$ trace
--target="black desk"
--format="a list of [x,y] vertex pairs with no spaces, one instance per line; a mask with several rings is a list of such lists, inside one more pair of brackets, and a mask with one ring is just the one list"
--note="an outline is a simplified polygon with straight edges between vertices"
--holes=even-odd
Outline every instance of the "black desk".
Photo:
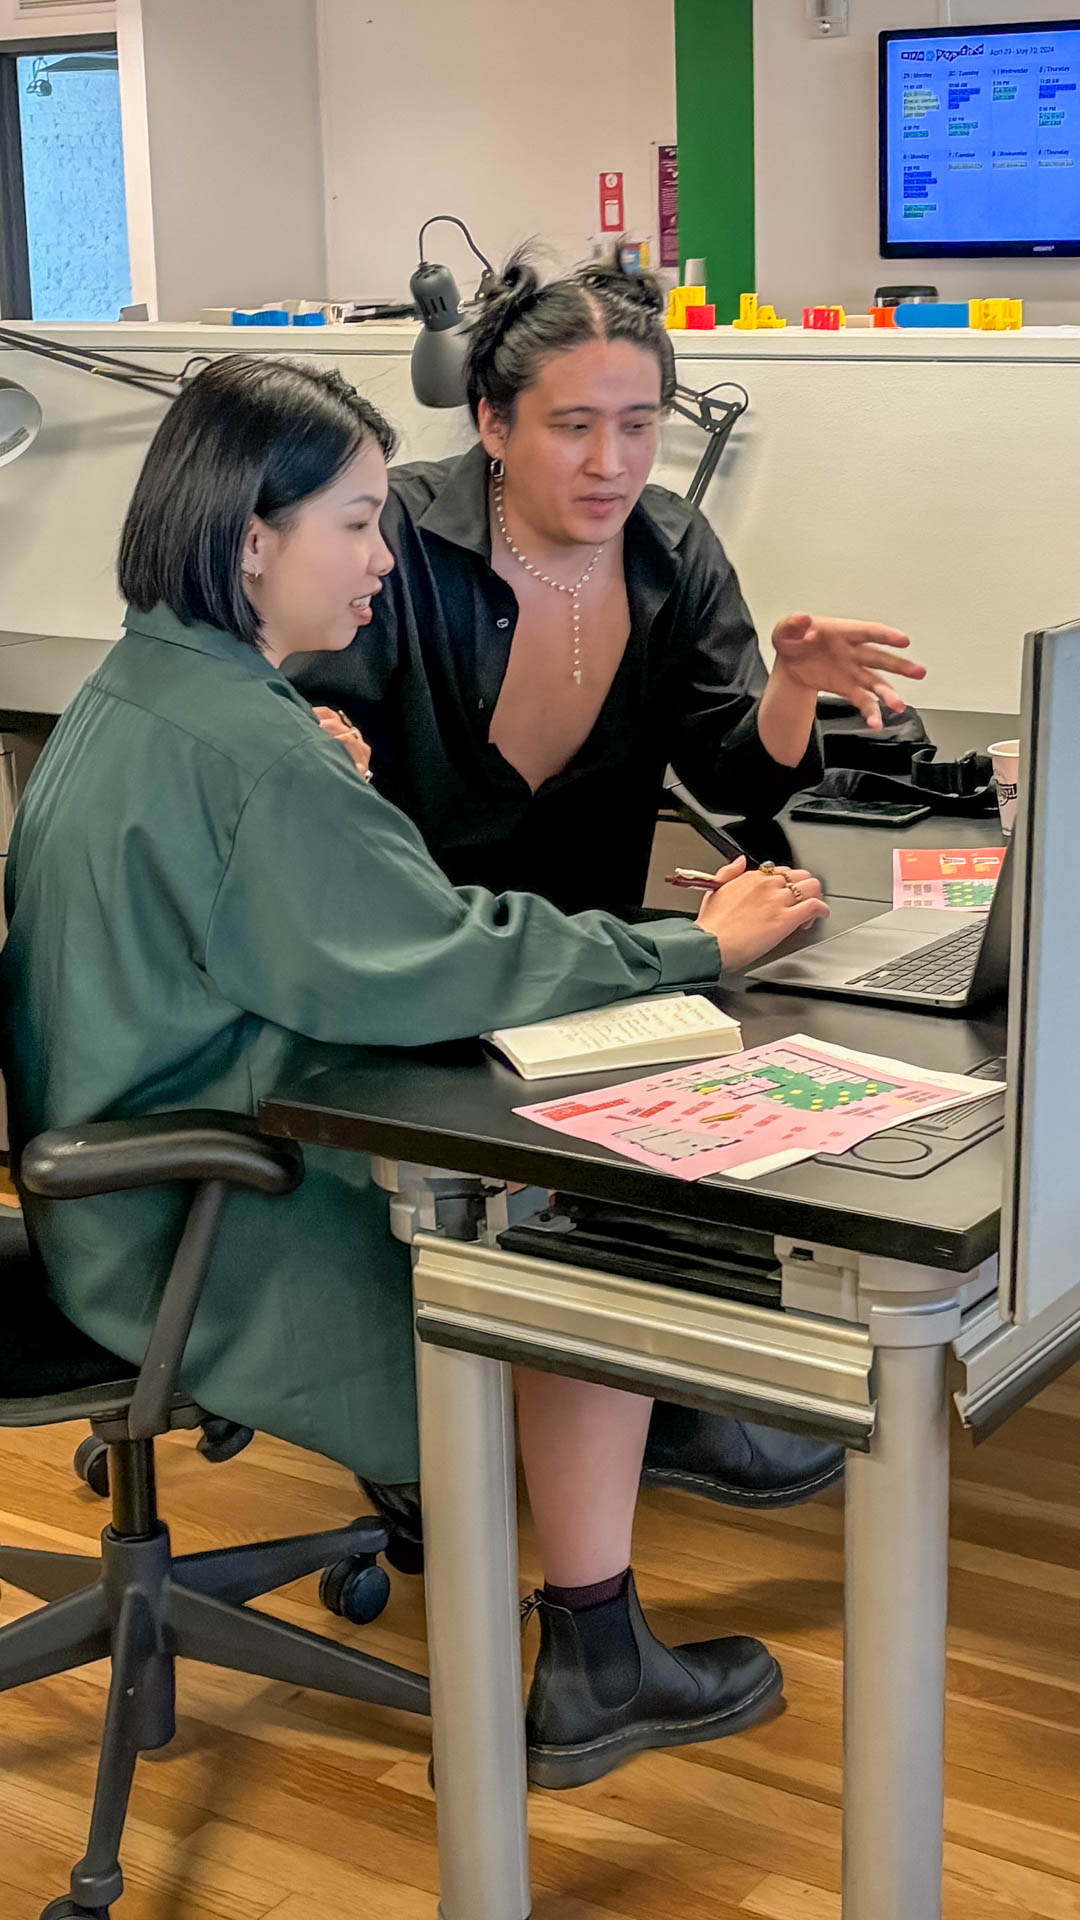
[[[547,1187],[721,1224],[755,1228],[873,1253],[887,1245],[895,1258],[964,1273],[996,1254],[1001,1190],[1001,1134],[997,1134],[922,1179],[900,1179],[811,1160],[750,1183],[718,1177],[692,1184],[659,1174],[594,1145],[550,1132],[513,1113],[513,1108],[542,1099],[555,1083],[526,1082],[471,1043],[422,1055],[396,1051],[341,1050],[313,1059],[309,1075],[261,1105],[260,1120],[270,1131],[329,1146]],[[966,1073],[1005,1051],[1004,1020],[956,1020],[771,992],[724,990],[722,1006],[742,1022],[745,1044],[761,1044],[796,1032],[943,1071]],[[627,1079],[626,1070],[558,1083],[590,1090]],[[867,901],[860,919],[877,909]]]
[[[829,896],[892,902],[892,851],[894,846],[933,847],[1001,845],[1000,826],[996,814],[977,818],[939,814],[904,828],[874,828],[791,820],[788,807],[778,820],[792,852],[792,863],[805,867],[826,881]],[[678,821],[663,818],[658,824],[646,895],[648,906],[675,911],[686,896],[663,885],[663,875],[677,865],[711,868],[719,862],[708,840],[709,823],[730,828],[736,816],[698,810],[694,826],[682,814]],[[954,758],[974,747],[981,750],[996,740],[1016,737],[1018,722],[1014,715],[923,710],[924,722],[940,758]],[[747,850],[759,857],[787,858],[782,844],[774,843],[774,831],[759,832],[746,838]]]
[[[510,1362],[517,1361],[846,1437],[848,1446],[845,1702],[845,1920],[939,1920],[943,1839],[943,1718],[947,1586],[949,1423],[945,1360],[952,1345],[997,1318],[994,1296],[1002,1171],[1001,1134],[992,1135],[941,1170],[913,1180],[807,1162],[751,1184],[721,1178],[686,1184],[519,1119],[511,1109],[542,1096],[543,1082],[524,1082],[468,1044],[442,1057],[386,1051],[313,1049],[308,1068],[259,1107],[264,1127],[306,1142],[373,1153],[399,1236],[414,1242],[427,1572],[443,1920],[526,1920],[530,1906],[524,1800]],[[771,1233],[783,1274],[780,1312],[506,1251],[498,1242],[508,1180]],[[912,1014],[780,994],[728,982],[720,994],[751,1044],[799,1031],[926,1066],[966,1072],[1004,1051],[1004,1023]],[[448,1238],[437,1213],[437,1170],[486,1178],[487,1223],[476,1243]],[[879,901],[838,899],[830,931],[880,911]],[[558,1084],[594,1086],[624,1074]]]

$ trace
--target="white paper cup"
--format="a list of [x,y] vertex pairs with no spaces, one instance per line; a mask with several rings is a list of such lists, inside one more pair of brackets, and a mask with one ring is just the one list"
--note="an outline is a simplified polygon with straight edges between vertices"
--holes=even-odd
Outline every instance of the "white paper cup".
[[1019,740],[992,743],[987,750],[991,756],[996,783],[1001,829],[1004,836],[1009,837],[1013,830],[1017,805],[1019,764]]

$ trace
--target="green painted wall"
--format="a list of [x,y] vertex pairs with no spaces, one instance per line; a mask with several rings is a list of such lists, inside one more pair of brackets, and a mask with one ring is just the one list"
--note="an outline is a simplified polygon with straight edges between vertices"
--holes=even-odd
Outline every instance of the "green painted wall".
[[717,304],[717,322],[724,325],[737,315],[739,293],[755,288],[753,53],[753,0],[675,0],[680,267],[687,257],[706,257],[709,299]]

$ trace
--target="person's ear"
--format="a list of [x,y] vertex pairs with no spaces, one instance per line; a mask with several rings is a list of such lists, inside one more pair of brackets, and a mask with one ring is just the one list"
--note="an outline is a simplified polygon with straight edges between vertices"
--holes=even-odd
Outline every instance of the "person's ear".
[[248,526],[242,551],[241,568],[243,577],[250,585],[258,581],[265,570],[269,549],[272,539],[272,530],[257,516],[253,516]]
[[491,459],[500,459],[504,457],[508,433],[508,426],[495,415],[487,399],[481,399],[478,408],[478,434],[482,445]]

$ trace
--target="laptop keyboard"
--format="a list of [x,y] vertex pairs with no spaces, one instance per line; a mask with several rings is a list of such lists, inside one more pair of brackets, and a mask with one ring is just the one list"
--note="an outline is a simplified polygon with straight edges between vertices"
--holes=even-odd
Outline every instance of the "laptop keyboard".
[[901,990],[933,997],[964,994],[970,984],[984,935],[985,921],[964,925],[955,932],[887,964],[845,982],[847,986],[870,986],[878,989]]

